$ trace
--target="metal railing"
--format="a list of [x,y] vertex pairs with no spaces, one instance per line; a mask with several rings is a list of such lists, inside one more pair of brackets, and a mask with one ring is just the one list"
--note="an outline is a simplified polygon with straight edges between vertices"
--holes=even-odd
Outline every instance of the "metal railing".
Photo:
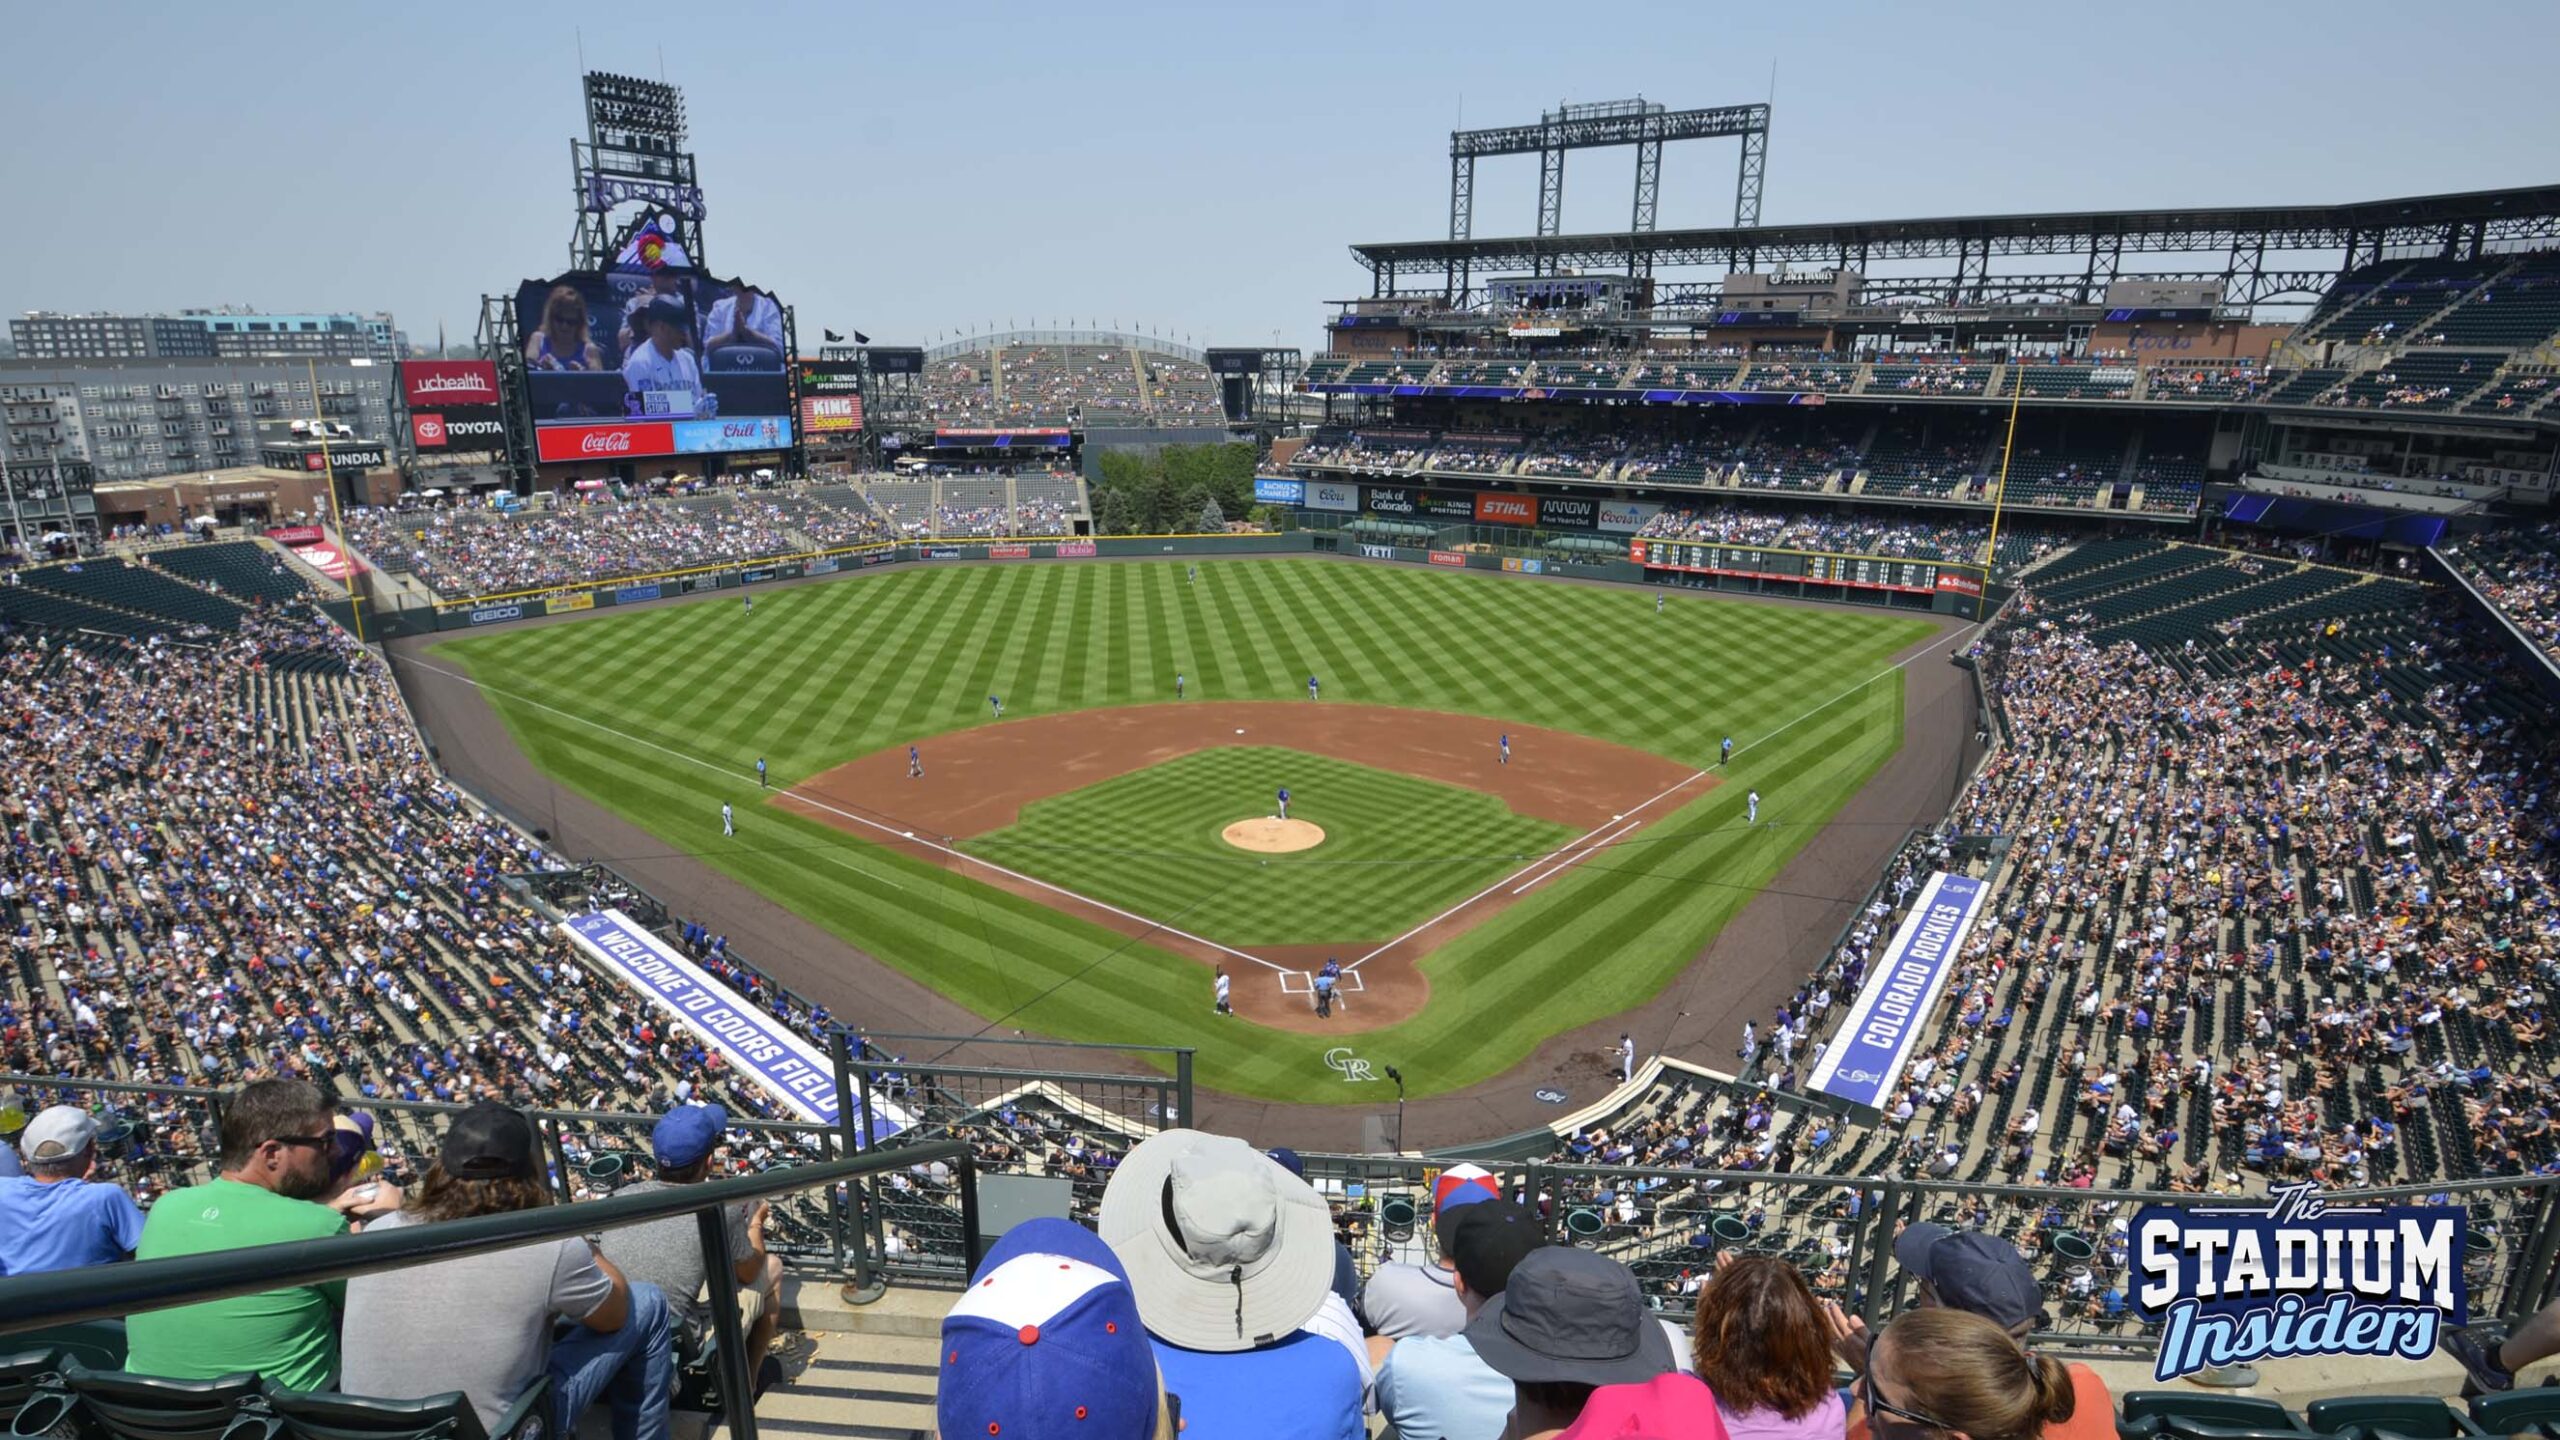
[[690,1214],[696,1217],[703,1253],[728,1435],[754,1440],[753,1390],[746,1355],[724,1208],[820,1188],[850,1187],[886,1170],[924,1164],[952,1165],[961,1209],[966,1263],[975,1267],[976,1183],[968,1145],[957,1140],[876,1148],[861,1156],[629,1196],[307,1241],[43,1273],[0,1280],[0,1337],[172,1306],[241,1296],[479,1255]]

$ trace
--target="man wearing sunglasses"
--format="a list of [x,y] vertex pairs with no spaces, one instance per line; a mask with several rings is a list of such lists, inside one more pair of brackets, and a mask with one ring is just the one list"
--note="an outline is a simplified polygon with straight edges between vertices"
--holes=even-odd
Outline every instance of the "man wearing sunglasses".
[[[149,1211],[135,1256],[148,1260],[328,1237],[348,1230],[346,1214],[315,1201],[333,1187],[333,1107],[317,1087],[305,1081],[277,1079],[249,1083],[223,1103],[217,1179],[164,1195]],[[251,1371],[296,1390],[330,1389],[339,1369],[337,1314],[343,1304],[343,1280],[137,1313],[128,1318],[129,1371],[181,1379],[206,1379]]]

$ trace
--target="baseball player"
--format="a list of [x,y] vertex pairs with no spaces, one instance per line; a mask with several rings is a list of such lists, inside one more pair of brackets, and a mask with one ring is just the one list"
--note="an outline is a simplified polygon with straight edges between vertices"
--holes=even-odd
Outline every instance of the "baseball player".
[[1290,801],[1290,791],[1284,786],[1277,789],[1277,796],[1278,818],[1284,821],[1288,819],[1288,809]]
[[720,810],[724,837],[735,837],[733,810],[731,805],[724,801]]
[[1635,1066],[1635,1046],[1630,1033],[1622,1033],[1618,1047],[1622,1083],[1632,1082]]
[[1335,975],[1327,971],[1319,971],[1314,978],[1315,1012],[1320,1017],[1330,1017],[1333,998],[1337,981]]
[[1511,745],[1506,731],[1499,738],[1499,765],[1507,766],[1510,757]]
[[1197,567],[1195,563],[1188,567],[1187,583],[1196,583],[1197,577]]
[[1761,799],[1754,789],[1747,794],[1747,825],[1756,824],[1756,818]]
[[1231,1002],[1231,979],[1221,966],[1215,970],[1215,1013],[1232,1017],[1233,1013]]
[[991,694],[988,698],[995,719],[1001,720],[1003,711],[1000,697]]
[[909,778],[923,778],[924,772],[918,748],[911,744],[907,756],[909,764],[908,774]]
[[1175,682],[1178,701],[1184,698],[1186,685],[1186,676],[1178,670]]
[[1319,685],[1318,678],[1311,673],[1307,682],[1307,687],[1311,700],[1319,699]]
[[743,597],[744,601],[744,614],[752,615],[753,603],[752,593]]
[[1742,1042],[1739,1052],[1740,1057],[1747,1062],[1753,1057],[1757,1050],[1758,1040],[1756,1026],[1753,1021],[1746,1019],[1743,1028]]
[[760,788],[768,788],[767,771],[767,763],[764,757],[759,756],[756,761],[756,771],[758,776]]
[[1656,604],[1657,615],[1663,614],[1664,606],[1666,597],[1662,593],[1657,593]]
[[1733,748],[1733,739],[1728,735],[1722,740],[1719,765],[1729,763]]

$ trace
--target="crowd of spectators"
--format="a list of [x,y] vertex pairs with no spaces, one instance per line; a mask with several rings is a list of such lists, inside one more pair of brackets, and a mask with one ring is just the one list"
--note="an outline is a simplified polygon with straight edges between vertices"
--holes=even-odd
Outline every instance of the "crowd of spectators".
[[2560,522],[2545,522],[2534,526],[2486,531],[2464,538],[2447,552],[2510,620],[2527,633],[2554,661],[2560,661]]
[[388,569],[409,571],[444,598],[511,593],[799,553],[820,547],[796,526],[804,509],[758,492],[741,492],[737,496],[687,500],[580,503],[534,511],[446,510],[420,516],[379,509],[357,509],[347,517],[354,547]]
[[1223,409],[1216,384],[1203,365],[1171,355],[1136,351],[1124,346],[1029,344],[975,351],[930,365],[921,387],[927,412],[940,425],[999,427],[1043,425],[1201,425],[1223,421]]
[[1642,537],[1748,545],[1833,553],[1979,562],[1989,539],[1989,523],[1961,520],[1933,522],[1897,518],[1853,511],[1784,511],[1734,506],[1670,508],[1651,515],[1637,533]]

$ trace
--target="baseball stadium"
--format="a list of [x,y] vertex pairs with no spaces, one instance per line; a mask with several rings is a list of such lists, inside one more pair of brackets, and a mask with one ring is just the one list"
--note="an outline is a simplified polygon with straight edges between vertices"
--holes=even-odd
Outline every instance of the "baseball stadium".
[[[470,346],[396,364],[390,434],[343,434],[315,368],[303,416],[259,419],[256,474],[136,483],[26,437],[95,418],[0,365],[14,557],[0,603],[13,947],[0,1014],[0,1406],[24,1437],[497,1440],[613,1424],[614,1436],[1069,1434],[1043,1404],[1146,1435],[1734,1435],[1753,1424],[1997,1438],[2560,1435],[2560,1053],[2553,791],[2560,778],[2560,185],[2260,205],[1770,222],[1760,215],[1775,105],[1592,101],[1450,132],[1446,235],[1350,243],[1317,349],[1180,342],[1138,322],[808,342],[786,297],[713,270],[682,90],[587,73],[571,268],[518,282],[502,260]],[[2347,1282],[2213,1280],[2212,1224],[2349,1227],[2400,1225],[2408,1340],[2247,1341],[2240,1302],[2380,1306]],[[1660,228],[1664,149],[1737,159],[1730,225]],[[1476,235],[1479,162],[1538,156],[1535,228]],[[1624,229],[1564,229],[1565,156],[1580,187],[1634,162]],[[2010,1413],[1957,1384],[1972,1344],[2024,1362]],[[99,1192],[110,1253],[86,1254],[57,1184]],[[496,1391],[497,1331],[521,1298],[534,1347]],[[550,1298],[517,1296],[531,1246],[564,1247]],[[290,1347],[282,1295],[322,1317]],[[1754,1386],[1794,1364],[1802,1403]]]

